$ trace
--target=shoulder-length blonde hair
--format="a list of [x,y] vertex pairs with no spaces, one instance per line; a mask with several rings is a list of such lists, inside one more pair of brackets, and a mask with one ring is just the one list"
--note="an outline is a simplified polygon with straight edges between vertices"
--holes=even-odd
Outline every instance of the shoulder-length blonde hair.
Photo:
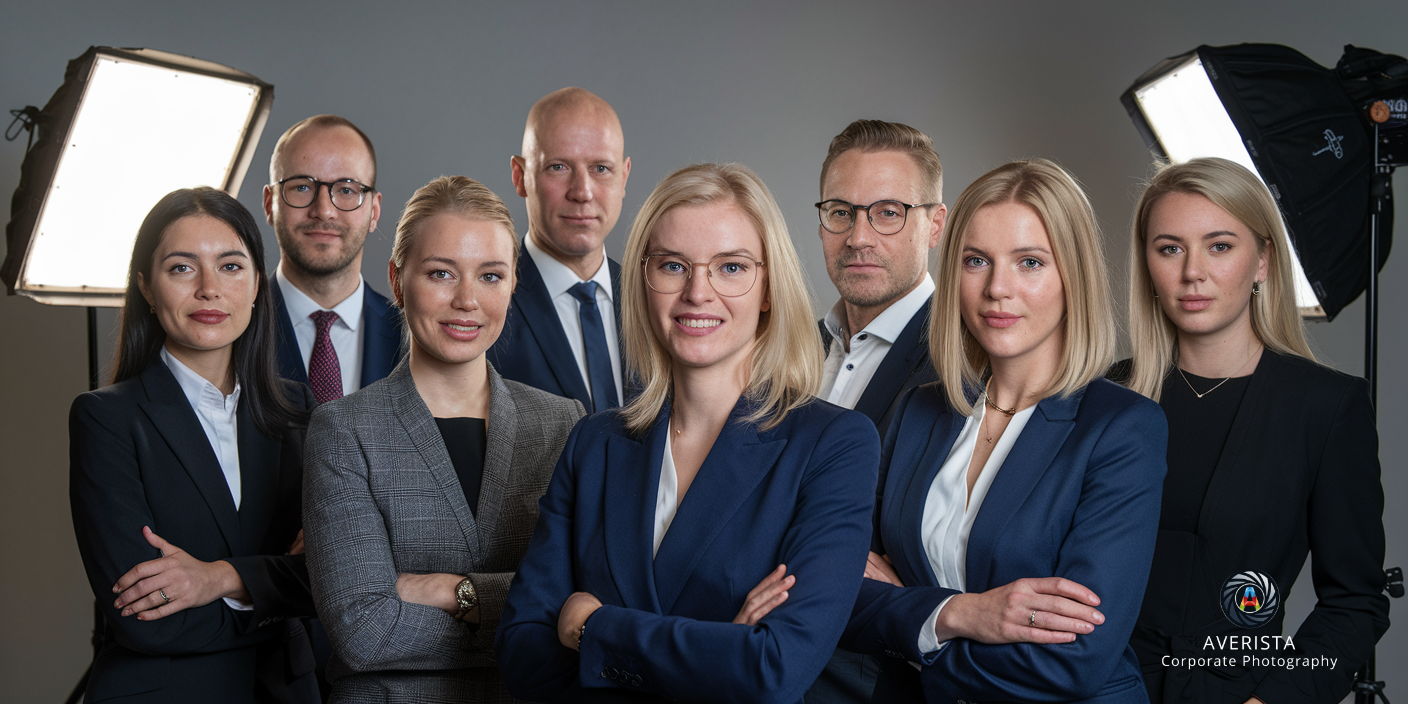
[[1167,194],[1182,193],[1203,196],[1244,225],[1257,237],[1258,253],[1269,249],[1267,280],[1260,284],[1261,295],[1246,294],[1251,298],[1250,318],[1253,332],[1261,343],[1277,353],[1295,355],[1314,361],[1295,302],[1291,250],[1277,205],[1262,182],[1246,168],[1222,158],[1201,158],[1162,167],[1144,190],[1135,208],[1130,249],[1129,328],[1132,352],[1132,369],[1128,387],[1154,400],[1160,399],[1163,380],[1177,360],[1177,331],[1158,303],[1148,267],[1147,250],[1151,213],[1156,203]]
[[960,301],[962,254],[968,229],[976,213],[986,206],[1013,202],[1029,207],[1037,214],[1048,235],[1065,295],[1064,342],[1058,369],[1041,396],[1068,395],[1103,375],[1115,357],[1116,337],[1105,262],[1093,210],[1081,187],[1067,171],[1046,158],[1010,162],[983,175],[960,194],[949,216],[946,233],[941,242],[937,275],[938,286],[931,308],[930,353],[951,405],[965,416],[973,411],[965,390],[977,386],[990,371],[990,358],[963,322]]
[[714,164],[690,165],[666,177],[647,198],[632,227],[625,248],[622,272],[622,329],[629,371],[643,387],[641,393],[623,409],[628,430],[640,434],[654,423],[673,388],[672,357],[656,337],[647,309],[645,280],[642,265],[657,225],[665,214],[678,207],[718,203],[734,204],[752,222],[762,241],[763,276],[757,285],[764,285],[771,309],[760,314],[745,395],[752,399],[757,409],[745,420],[760,423],[763,430],[776,426],[792,410],[812,399],[820,386],[822,359],[820,337],[813,319],[810,294],[785,221],[769,189],[751,169],[738,163]]

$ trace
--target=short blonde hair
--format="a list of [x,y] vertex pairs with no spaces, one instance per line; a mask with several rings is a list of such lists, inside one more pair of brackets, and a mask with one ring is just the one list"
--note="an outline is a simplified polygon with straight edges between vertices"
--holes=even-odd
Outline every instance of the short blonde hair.
[[1048,235],[1065,294],[1064,342],[1058,370],[1041,396],[1068,395],[1104,375],[1115,356],[1116,336],[1106,268],[1093,209],[1079,184],[1067,171],[1046,158],[1010,162],[983,175],[960,195],[951,212],[940,248],[936,293],[931,307],[930,353],[951,405],[965,416],[973,411],[965,391],[978,385],[990,371],[990,358],[963,322],[960,301],[962,253],[968,229],[976,213],[986,206],[1008,203],[1022,204],[1036,213]]
[[750,376],[745,393],[757,405],[748,422],[760,422],[763,430],[776,426],[791,410],[811,401],[820,386],[822,351],[819,332],[813,320],[810,293],[784,218],[769,189],[753,171],[740,163],[714,164],[691,165],[669,175],[650,194],[634,222],[625,247],[622,275],[622,328],[629,371],[643,386],[642,392],[623,410],[628,430],[641,434],[656,421],[673,388],[672,357],[656,337],[647,308],[646,284],[642,264],[655,229],[665,214],[678,207],[718,203],[734,204],[753,223],[762,241],[763,278],[757,285],[765,285],[771,309],[761,314],[751,358]]
[[464,217],[498,223],[504,227],[513,243],[513,257],[515,266],[519,255],[520,244],[511,215],[503,201],[482,183],[464,176],[446,176],[442,175],[416,190],[407,202],[397,225],[391,257],[391,262],[398,273],[402,271],[407,256],[420,224],[436,215],[451,213]]
[[1254,174],[1234,162],[1219,158],[1199,158],[1175,165],[1163,165],[1144,190],[1136,206],[1131,230],[1129,308],[1132,361],[1129,388],[1158,401],[1164,378],[1177,360],[1177,330],[1159,305],[1148,266],[1147,251],[1150,218],[1155,205],[1162,197],[1175,193],[1203,196],[1245,226],[1257,237],[1259,253],[1270,247],[1267,280],[1260,283],[1260,296],[1245,292],[1251,298],[1250,315],[1253,333],[1265,347],[1282,354],[1296,355],[1314,361],[1295,301],[1291,250],[1278,207],[1266,187]]

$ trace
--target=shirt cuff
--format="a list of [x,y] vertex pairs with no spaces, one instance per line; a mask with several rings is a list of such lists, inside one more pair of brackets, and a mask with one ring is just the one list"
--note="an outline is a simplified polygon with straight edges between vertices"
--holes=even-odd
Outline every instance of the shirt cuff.
[[940,642],[937,637],[935,629],[938,616],[943,608],[954,596],[949,596],[942,601],[928,617],[920,631],[918,642],[918,651],[922,654],[929,654],[941,650],[949,641]]
[[255,610],[252,604],[246,604],[225,596],[223,600],[228,607],[234,610],[247,612]]

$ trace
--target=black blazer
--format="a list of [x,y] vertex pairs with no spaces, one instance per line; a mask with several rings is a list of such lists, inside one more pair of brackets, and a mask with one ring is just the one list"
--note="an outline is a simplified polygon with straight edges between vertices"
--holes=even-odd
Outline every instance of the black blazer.
[[[89,581],[105,618],[105,642],[93,665],[85,699],[91,703],[121,696],[123,702],[188,702],[244,704],[252,701],[315,702],[319,700],[306,633],[297,617],[314,614],[303,555],[284,555],[299,530],[303,431],[292,427],[281,441],[259,433],[245,403],[239,404],[237,426],[243,502],[237,511],[217,459],[198,419],[172,373],[158,358],[137,377],[77,397],[70,412],[70,498],[77,543]],[[147,623],[119,615],[112,589],[119,577],[138,564],[161,556],[141,535],[143,526],[203,561],[225,560],[236,568],[253,600],[254,611],[237,612],[218,601]],[[297,385],[297,402],[308,408],[313,402],[305,386]]]
[[[577,400],[589,411],[593,407],[588,386],[575,359],[553,302],[546,288],[540,272],[532,258],[525,252],[518,257],[516,286],[501,335],[486,353],[488,360],[503,377],[557,395]],[[612,296],[619,342],[620,324],[620,288],[621,268],[618,262],[607,258],[612,282]],[[635,394],[624,372],[625,357],[622,349],[623,405]]]
[[[1152,701],[1243,702],[1252,694],[1267,702],[1338,702],[1349,692],[1352,678],[1388,626],[1388,598],[1383,595],[1385,543],[1377,434],[1366,382],[1298,357],[1282,355],[1266,350],[1252,376],[1209,484],[1195,533],[1159,530],[1152,570],[1132,642],[1145,672],[1163,671],[1163,688],[1150,692]],[[1284,604],[1309,551],[1312,558],[1310,574],[1318,600],[1314,609],[1293,635],[1295,650],[1231,651],[1203,650],[1207,637],[1282,635],[1284,610],[1260,628],[1242,629],[1223,616],[1218,597],[1223,582],[1233,575],[1251,569],[1274,579]],[[1312,657],[1323,654],[1337,659],[1336,667],[1241,667],[1244,655],[1263,657]],[[1162,667],[1163,655],[1178,657],[1234,656],[1236,665],[1210,668]],[[1128,374],[1118,367],[1112,376]],[[1169,416],[1170,427],[1180,418]]]
[[[362,317],[363,333],[363,349],[359,388],[363,388],[387,376],[405,354],[402,345],[403,322],[400,314],[388,300],[364,282]],[[269,287],[277,312],[277,349],[279,373],[281,377],[303,384],[308,384],[307,361],[301,354],[287,307],[278,284],[272,280]]]
[[[897,338],[868,383],[854,409],[869,417],[876,426],[880,437],[884,437],[900,397],[911,388],[938,381],[928,349],[929,305],[925,304],[911,319]],[[828,354],[833,338],[822,319],[818,323],[821,333],[824,354]]]

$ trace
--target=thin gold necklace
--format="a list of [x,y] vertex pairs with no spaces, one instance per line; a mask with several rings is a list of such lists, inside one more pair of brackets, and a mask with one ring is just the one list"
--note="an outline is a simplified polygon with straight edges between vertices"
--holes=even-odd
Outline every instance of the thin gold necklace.
[[[1018,408],[1008,409],[1001,408],[993,401],[989,392],[991,381],[991,376],[984,393],[986,405],[1010,418],[1013,417]],[[993,439],[990,434],[985,437],[987,444],[993,444]]]
[[[1180,366],[1174,364],[1178,370],[1185,383],[1195,395],[1196,399],[1200,399],[1211,393],[1231,379],[1232,376],[1227,377],[1206,391],[1199,393],[1193,386]],[[1261,348],[1258,344],[1251,354],[1246,359],[1242,365],[1238,367],[1237,371],[1240,371]]]

